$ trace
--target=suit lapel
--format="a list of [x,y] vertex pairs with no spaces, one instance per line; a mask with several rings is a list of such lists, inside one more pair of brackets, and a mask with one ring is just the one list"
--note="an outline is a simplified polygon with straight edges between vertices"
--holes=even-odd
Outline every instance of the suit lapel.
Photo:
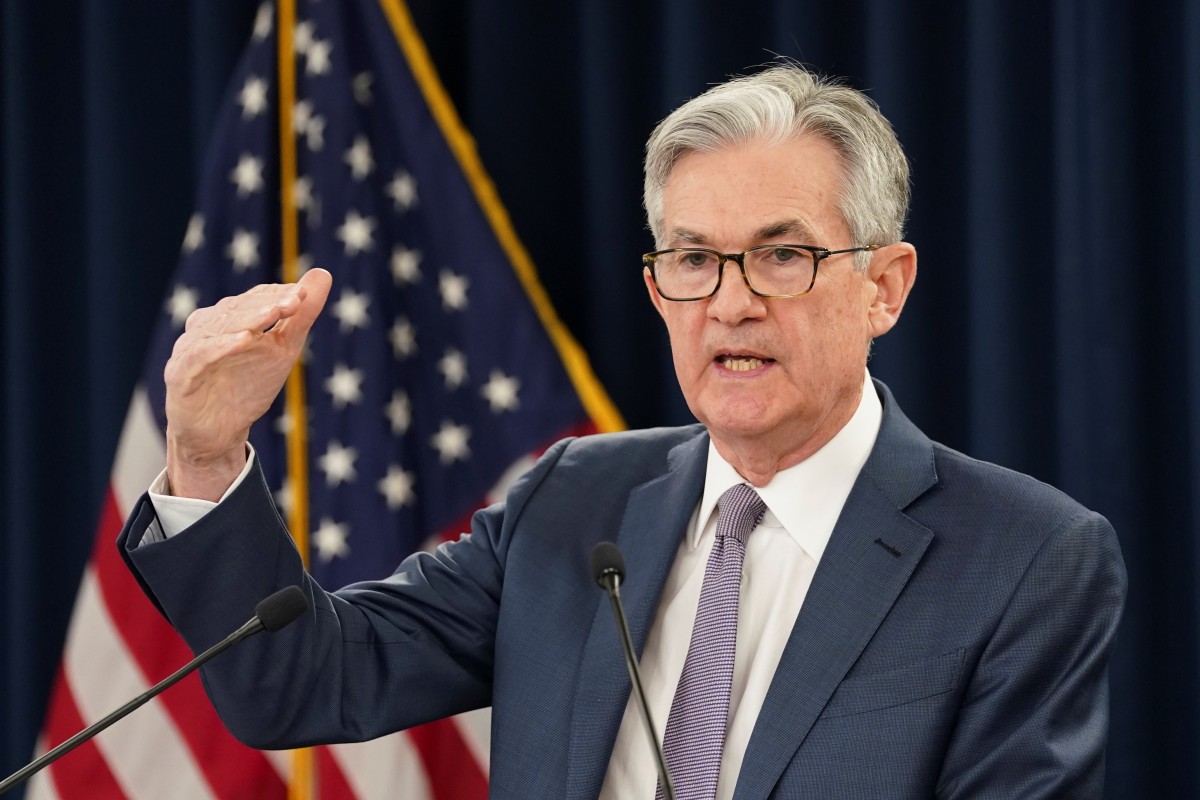
[[900,594],[933,537],[932,532],[910,519],[901,510],[935,483],[931,443],[900,413],[888,391],[879,384],[885,414],[875,449],[856,481],[839,518],[782,655],[747,748],[736,789],[735,800],[767,797],[841,681],[857,660]]
[[[707,458],[708,436],[699,436],[673,449],[668,457],[668,472],[631,490],[617,541],[626,561],[626,582],[619,588],[636,652],[640,655],[658,607],[659,598],[687,525],[702,490]],[[617,627],[606,595],[597,590],[597,605],[583,654],[571,724],[566,797],[573,798],[594,798],[599,794],[621,720],[631,692],[631,684],[624,661]]]

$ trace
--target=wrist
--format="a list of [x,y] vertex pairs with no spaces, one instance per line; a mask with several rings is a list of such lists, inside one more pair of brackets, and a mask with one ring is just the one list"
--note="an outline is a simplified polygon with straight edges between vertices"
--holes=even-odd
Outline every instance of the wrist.
[[218,502],[242,472],[247,462],[247,446],[242,441],[237,446],[221,452],[210,454],[198,454],[189,452],[174,439],[168,430],[166,467],[168,487],[172,496]]

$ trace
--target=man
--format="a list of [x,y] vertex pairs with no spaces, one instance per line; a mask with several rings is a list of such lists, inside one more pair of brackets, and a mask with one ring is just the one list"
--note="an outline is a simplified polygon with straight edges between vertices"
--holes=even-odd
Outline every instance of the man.
[[733,798],[1048,798],[1101,796],[1107,717],[1106,667],[1124,597],[1126,576],[1109,523],[1050,487],[933,444],[905,418],[888,391],[865,373],[870,342],[896,324],[916,275],[916,250],[901,239],[908,198],[907,164],[888,123],[862,94],[782,65],[714,88],[664,119],[648,142],[645,201],[658,250],[644,257],[646,291],[668,329],[678,379],[699,426],[589,437],[555,445],[500,503],[476,515],[468,538],[405,562],[390,579],[327,593],[307,578],[246,447],[247,430],[276,395],[328,293],[331,276],[314,269],[298,285],[261,287],[193,314],[167,368],[168,463],[165,475],[135,510],[120,540],[121,551],[152,598],[197,650],[239,625],[257,600],[287,584],[301,584],[315,609],[281,634],[249,642],[206,668],[206,686],[229,729],[253,746],[277,747],[366,738],[489,703],[493,706],[491,789],[494,797],[654,798],[657,773],[630,695],[613,624],[587,569],[588,553],[597,542],[615,537],[631,567],[624,594],[650,700],[681,796]]

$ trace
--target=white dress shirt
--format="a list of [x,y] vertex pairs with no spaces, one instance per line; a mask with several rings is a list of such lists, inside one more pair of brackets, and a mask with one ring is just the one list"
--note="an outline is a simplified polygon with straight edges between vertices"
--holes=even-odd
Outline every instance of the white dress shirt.
[[[850,421],[820,450],[801,463],[777,473],[765,487],[755,487],[768,509],[748,540],[742,578],[736,653],[725,744],[716,796],[720,800],[732,798],[749,739],[779,661],[834,526],[856,478],[874,446],[882,416],[882,407],[868,374],[860,404]],[[669,574],[640,661],[644,689],[660,742],[687,653],[707,560],[715,540],[717,499],[732,485],[746,482],[710,443],[704,490]],[[604,800],[653,800],[657,783],[657,769],[635,698],[632,693],[619,729],[600,798]]]
[[[803,462],[777,473],[765,487],[755,487],[768,509],[748,540],[742,578],[736,653],[725,744],[717,792],[718,800],[732,798],[748,742],[782,653],[835,524],[853,484],[875,443],[883,410],[867,373],[860,404],[850,421],[826,445]],[[676,555],[640,660],[643,683],[660,742],[689,645],[705,567],[715,539],[717,499],[731,486],[745,481],[710,443],[704,491]],[[600,798],[604,800],[653,799],[657,783],[657,767],[632,693],[620,726]],[[170,496],[164,470],[149,490],[161,526],[152,523],[141,542],[145,543],[176,534],[204,516],[216,503]],[[232,492],[251,471],[249,463],[221,500]]]

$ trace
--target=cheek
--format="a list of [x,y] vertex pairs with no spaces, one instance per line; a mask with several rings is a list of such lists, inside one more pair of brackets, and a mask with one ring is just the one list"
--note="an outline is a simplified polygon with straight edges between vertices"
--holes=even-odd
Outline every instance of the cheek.
[[663,317],[666,323],[673,361],[681,379],[687,370],[694,369],[698,365],[703,366],[706,361],[702,344],[702,317],[698,322],[693,315],[678,313],[669,313]]
[[819,306],[781,321],[783,330],[787,331],[785,343],[795,371],[794,380],[806,386],[823,385],[844,374],[857,373],[865,366],[866,343],[870,340],[864,314],[843,304]]

